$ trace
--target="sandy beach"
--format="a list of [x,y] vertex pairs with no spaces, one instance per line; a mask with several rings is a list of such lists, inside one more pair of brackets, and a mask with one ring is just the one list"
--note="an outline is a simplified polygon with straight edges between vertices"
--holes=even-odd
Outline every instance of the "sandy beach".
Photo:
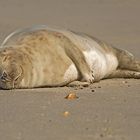
[[[140,80],[132,79],[109,79],[107,80],[103,80],[88,87],[80,88],[70,88],[66,87],[56,88],[21,89],[11,90],[0,90],[0,140],[140,140]],[[40,24],[55,27],[67,28],[76,31],[84,32],[106,41],[121,49],[126,49],[134,54],[140,60],[140,20],[139,16],[140,12],[140,1],[136,0],[58,0],[26,0],[22,1],[16,0],[4,0],[0,2],[0,44],[5,37],[16,29]],[[64,99],[69,93],[75,93],[78,98],[71,100]]]

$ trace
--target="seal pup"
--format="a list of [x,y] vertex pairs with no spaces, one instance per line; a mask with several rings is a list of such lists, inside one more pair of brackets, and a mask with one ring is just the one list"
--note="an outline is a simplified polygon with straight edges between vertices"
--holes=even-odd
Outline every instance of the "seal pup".
[[108,44],[88,35],[81,33],[76,33],[69,30],[50,28],[46,26],[36,26],[24,29],[18,30],[11,34],[5,39],[1,45],[0,52],[0,87],[4,89],[23,88],[46,87],[67,86],[88,85],[99,80],[107,78],[140,78],[140,62],[135,59],[132,54],[126,51],[115,48]]

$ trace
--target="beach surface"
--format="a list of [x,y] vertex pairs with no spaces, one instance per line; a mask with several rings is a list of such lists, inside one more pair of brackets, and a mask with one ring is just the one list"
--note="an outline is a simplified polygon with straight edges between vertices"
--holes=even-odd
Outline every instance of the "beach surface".
[[[140,140],[140,80],[132,79],[107,79],[91,85],[92,86],[81,88],[70,88],[66,87],[54,88],[20,89],[12,90],[0,90],[0,140]],[[139,16],[140,12],[140,1],[136,0],[58,0],[26,0],[22,1],[16,0],[4,0],[0,2],[0,44],[5,37],[16,29],[36,25],[47,25],[51,27],[58,27],[71,29],[73,30],[87,33],[112,44],[117,47],[122,49],[126,49],[134,54],[140,60],[140,20]],[[66,99],[65,97],[70,94],[75,94],[77,98],[71,99]]]

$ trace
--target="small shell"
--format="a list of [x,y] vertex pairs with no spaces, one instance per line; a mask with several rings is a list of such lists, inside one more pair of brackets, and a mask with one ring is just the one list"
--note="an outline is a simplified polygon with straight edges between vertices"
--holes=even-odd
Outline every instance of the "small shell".
[[77,97],[75,93],[71,93],[69,94],[64,98],[67,99],[75,99],[79,98],[78,95]]
[[66,111],[63,113],[64,117],[67,117],[71,114],[67,111]]

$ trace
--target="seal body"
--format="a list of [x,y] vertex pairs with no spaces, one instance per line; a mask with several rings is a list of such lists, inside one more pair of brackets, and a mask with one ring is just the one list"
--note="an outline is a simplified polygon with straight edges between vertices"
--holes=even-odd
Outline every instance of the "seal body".
[[[115,50],[108,45],[102,42],[102,44],[92,38],[85,34],[76,33],[68,31],[63,31],[62,33],[66,36],[70,38],[71,41],[79,47],[83,54],[89,67],[90,67],[91,71],[93,71],[94,75],[94,81],[99,81],[101,79],[106,77],[112,73],[118,66],[118,62],[117,57],[115,53]],[[71,68],[73,66],[70,66],[70,70]]]
[[[114,48],[110,45],[96,39],[85,34],[80,33],[76,33],[69,30],[57,29],[49,28],[45,26],[38,26],[25,29],[19,30],[9,35],[4,41],[1,46],[0,55],[0,64],[1,62],[0,71],[0,75],[3,79],[3,73],[5,72],[8,78],[9,73],[8,72],[14,64],[15,69],[11,73],[16,76],[12,79],[9,75],[9,85],[7,81],[0,81],[0,87],[5,89],[18,88],[48,87],[46,86],[52,87],[69,85],[75,81],[79,81],[78,84],[79,85],[83,83],[89,84],[102,79],[112,77],[114,73],[118,68],[125,67],[126,69],[134,70],[138,71],[138,76],[140,67],[139,61],[132,61],[132,65],[131,68],[127,68],[129,65],[123,66],[127,61],[131,60],[132,55],[125,51]],[[73,84],[77,86],[77,83]],[[139,78],[139,76],[136,77]]]

